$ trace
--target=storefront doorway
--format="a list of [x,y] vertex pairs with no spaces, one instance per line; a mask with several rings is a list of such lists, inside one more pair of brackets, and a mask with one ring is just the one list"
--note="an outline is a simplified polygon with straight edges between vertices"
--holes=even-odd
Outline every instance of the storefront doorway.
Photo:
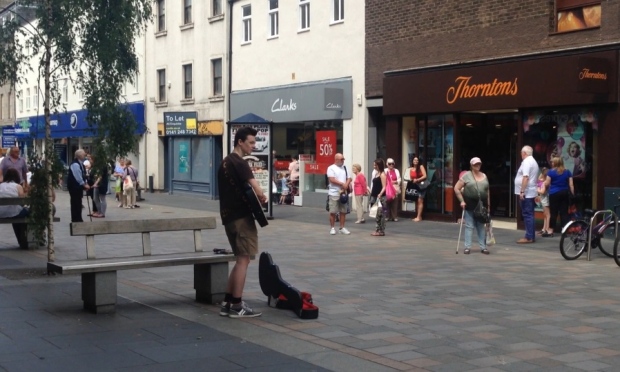
[[491,197],[491,212],[493,216],[498,217],[514,218],[516,208],[513,193],[513,180],[517,157],[516,151],[518,117],[516,113],[469,113],[460,115],[459,132],[459,137],[460,161],[459,166],[461,171],[470,170],[469,160],[473,157],[480,157],[483,163],[482,171],[489,177]]

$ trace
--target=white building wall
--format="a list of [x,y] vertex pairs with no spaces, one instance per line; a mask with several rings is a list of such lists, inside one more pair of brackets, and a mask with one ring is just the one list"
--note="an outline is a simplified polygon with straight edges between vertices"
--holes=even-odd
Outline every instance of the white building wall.
[[[334,0],[310,0],[310,28],[306,31],[300,31],[300,0],[279,0],[279,35],[274,38],[269,38],[269,0],[242,0],[234,2],[232,32],[232,92],[250,89],[262,88],[340,78],[351,77],[353,84],[353,115],[351,120],[343,120],[343,151],[349,165],[354,163],[367,164],[367,148],[368,136],[365,101],[363,94],[365,90],[364,59],[365,27],[364,20],[365,2],[357,0],[344,0],[344,21],[336,23],[332,22]],[[252,4],[252,42],[243,43],[242,7]],[[371,170],[364,170],[367,175]]]
[[[160,136],[158,132],[163,126],[164,112],[185,111],[196,111],[198,121],[217,120],[226,121],[225,98],[226,89],[224,84],[223,95],[214,96],[211,60],[222,58],[223,83],[226,81],[226,46],[227,35],[225,14],[213,16],[212,1],[192,1],[192,24],[184,25],[183,1],[166,0],[166,24],[165,31],[158,31],[157,22],[157,2],[154,1],[155,23],[149,26],[146,35],[146,65],[145,69],[147,96],[146,117],[148,132],[145,151],[147,155],[146,174],[154,177],[154,189],[165,189],[164,151],[166,138]],[[189,63],[193,64],[193,100],[184,100],[183,65]],[[160,69],[166,69],[167,86],[166,101],[158,102],[158,77],[156,71]],[[223,11],[226,12],[226,1],[222,0]]]

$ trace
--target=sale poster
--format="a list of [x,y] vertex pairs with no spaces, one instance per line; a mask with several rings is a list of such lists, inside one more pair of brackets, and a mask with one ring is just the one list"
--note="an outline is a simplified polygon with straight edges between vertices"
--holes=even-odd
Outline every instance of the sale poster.
[[337,131],[316,131],[316,164],[333,164],[336,151],[337,147]]

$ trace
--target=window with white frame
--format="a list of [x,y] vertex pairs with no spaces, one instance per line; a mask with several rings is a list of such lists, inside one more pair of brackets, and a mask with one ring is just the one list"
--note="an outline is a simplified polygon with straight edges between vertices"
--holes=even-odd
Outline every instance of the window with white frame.
[[32,101],[33,109],[38,109],[39,104],[38,97],[39,92],[38,91],[38,86],[34,86],[32,94]]
[[166,70],[164,69],[159,69],[158,71],[157,69],[158,87],[158,102],[165,102],[166,100]]
[[269,37],[275,37],[279,35],[279,7],[278,0],[269,0]]
[[25,102],[26,110],[30,110],[30,103],[31,99],[30,94],[30,88],[28,88],[26,89],[26,93]]
[[165,12],[166,8],[166,0],[158,0],[157,3],[157,19],[158,31],[165,31],[166,29],[166,16]]
[[184,0],[184,24],[188,24],[192,23],[192,0]]
[[242,43],[248,43],[252,41],[252,33],[251,4],[246,6],[242,7],[242,23],[243,27],[242,34]]
[[79,101],[84,101],[85,99],[85,94],[83,90],[79,90],[79,98],[78,96]]
[[299,0],[299,2],[300,30],[308,30],[310,27],[310,0]]
[[187,65],[183,65],[183,70],[184,92],[184,99],[190,99],[193,97],[192,86],[192,64],[185,64]]
[[136,70],[133,83],[134,91],[135,94],[139,93],[139,72],[137,71]]
[[332,0],[332,22],[340,22],[344,21],[344,0]]
[[213,96],[221,96],[223,91],[222,82],[222,58],[218,59],[213,59],[212,62],[213,89]]
[[69,93],[69,88],[68,79],[63,79],[62,84],[62,102],[66,104],[68,103]]
[[18,93],[18,108],[20,113],[23,112],[24,107],[23,96],[23,91],[20,90]]
[[223,14],[222,7],[222,0],[212,0],[212,16],[217,16]]

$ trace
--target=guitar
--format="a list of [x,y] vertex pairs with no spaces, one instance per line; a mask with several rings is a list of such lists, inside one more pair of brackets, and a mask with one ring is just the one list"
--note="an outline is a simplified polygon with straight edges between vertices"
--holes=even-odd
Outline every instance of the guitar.
[[268,225],[267,219],[264,213],[263,207],[258,198],[254,190],[250,184],[246,182],[245,187],[245,191],[249,206],[254,218],[259,224],[262,228]]

